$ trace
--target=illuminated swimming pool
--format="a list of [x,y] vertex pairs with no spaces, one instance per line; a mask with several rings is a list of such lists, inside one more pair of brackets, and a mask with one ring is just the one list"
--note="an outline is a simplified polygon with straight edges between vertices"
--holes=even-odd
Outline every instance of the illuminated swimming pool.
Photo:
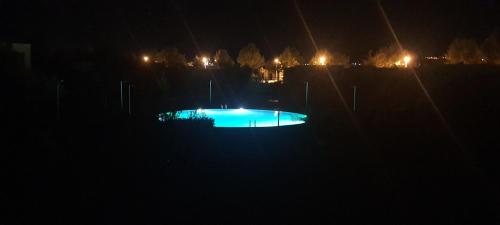
[[165,116],[169,116],[172,118],[181,120],[185,119],[206,118],[214,119],[214,127],[268,127],[285,126],[303,124],[307,120],[307,115],[296,113],[281,111],[246,109],[241,108],[239,109],[208,109],[186,110],[178,111],[174,113],[170,113],[160,114],[159,120],[168,123]]

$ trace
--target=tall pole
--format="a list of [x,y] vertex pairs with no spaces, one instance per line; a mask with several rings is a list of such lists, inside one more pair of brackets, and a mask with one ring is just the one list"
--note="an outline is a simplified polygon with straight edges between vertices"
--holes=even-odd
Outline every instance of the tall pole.
[[356,104],[357,90],[357,86],[353,86],[353,112],[356,112]]
[[120,84],[120,108],[122,111],[124,107],[123,96],[123,82],[121,79]]
[[280,112],[278,109],[278,128],[280,125]]
[[212,80],[210,80],[209,83],[209,102],[211,106],[212,103]]
[[128,102],[129,100],[128,105],[129,116],[130,114],[131,116],[131,89],[132,85],[130,83],[128,86]]
[[308,102],[308,85],[309,87],[308,82],[306,82],[305,87],[305,104],[307,108]]

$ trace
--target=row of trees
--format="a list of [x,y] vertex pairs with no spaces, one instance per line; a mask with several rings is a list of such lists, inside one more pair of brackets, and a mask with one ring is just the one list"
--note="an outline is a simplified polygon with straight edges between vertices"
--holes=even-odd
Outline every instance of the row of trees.
[[[152,60],[156,63],[160,63],[167,67],[189,66],[206,67],[207,65],[217,67],[231,67],[237,64],[242,67],[247,67],[256,70],[262,68],[266,68],[270,69],[275,68],[276,64],[283,68],[289,68],[308,63],[312,65],[330,65],[345,66],[350,64],[350,58],[344,54],[336,52],[331,52],[325,49],[320,50],[307,62],[298,50],[292,47],[285,48],[282,53],[274,58],[266,59],[254,43],[249,43],[240,50],[235,62],[226,49],[218,49],[212,57],[210,53],[201,53],[195,57],[193,62],[188,62],[184,54],[181,53],[175,48],[164,49],[156,52],[152,55]],[[449,64],[500,64],[500,36],[498,32],[494,32],[480,45],[475,40],[469,39],[455,39],[450,45],[444,57]],[[396,45],[383,47],[375,51],[370,51],[366,60],[363,61],[365,65],[369,65],[381,68],[409,66],[403,59],[408,58],[412,59],[411,65],[416,62],[417,55]]]
[[446,54],[446,59],[448,63],[453,64],[487,64],[485,63],[494,64],[500,64],[500,36],[498,32],[493,32],[490,36],[485,39],[481,45],[475,40],[471,39],[455,39],[450,45]]
[[[167,67],[177,67],[186,66],[205,67],[206,65],[218,67],[231,67],[237,64],[242,67],[247,67],[253,69],[258,69],[263,67],[268,68],[274,68],[278,63],[280,67],[289,68],[305,64],[306,62],[298,50],[292,47],[285,48],[281,54],[275,58],[270,59],[266,59],[254,43],[249,43],[240,50],[235,62],[226,49],[218,49],[213,56],[206,52],[196,55],[192,62],[188,62],[185,55],[181,53],[175,48],[167,48],[153,53],[150,60],[155,63],[161,64]],[[328,50],[324,49],[318,51],[308,63],[315,65],[348,65],[350,60],[349,57],[341,53],[336,52],[330,53]],[[324,61],[319,60],[324,58]]]
[[366,60],[364,60],[364,64],[367,65],[374,66],[378,68],[382,68],[401,67],[407,66],[404,61],[405,57],[409,57],[410,66],[415,65],[412,59],[416,58],[414,54],[409,51],[405,49],[401,49],[398,45],[392,45],[390,46],[381,48],[376,51],[370,51]]
[[[303,57],[298,50],[292,47],[286,47],[281,54],[274,58],[267,60],[265,58],[260,52],[256,45],[251,43],[246,46],[240,50],[239,55],[238,53],[237,61],[240,66],[245,66],[253,69],[257,69],[263,67],[269,68],[273,68],[278,63],[280,67],[289,68],[306,64],[307,61]],[[350,61],[349,57],[341,53],[337,52],[332,53],[326,49],[318,50],[308,63],[314,65],[348,65]]]
[[[494,32],[484,40],[482,44],[480,44],[476,41],[472,39],[464,39],[458,38],[452,41],[444,57],[437,57],[439,58],[443,58],[444,63],[451,64],[500,64],[500,36],[498,32]],[[396,67],[405,65],[403,61],[405,57],[410,57],[412,60],[417,58],[415,54],[396,45],[393,45],[381,48],[376,51],[370,51],[368,57],[364,62],[365,65],[370,65],[381,68]],[[415,59],[411,62],[414,63]]]

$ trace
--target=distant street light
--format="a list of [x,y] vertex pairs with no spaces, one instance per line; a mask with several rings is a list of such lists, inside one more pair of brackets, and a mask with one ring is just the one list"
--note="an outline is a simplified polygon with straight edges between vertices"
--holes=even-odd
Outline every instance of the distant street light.
[[143,56],[143,61],[146,63],[148,63],[150,59],[149,56]]
[[326,57],[324,56],[320,56],[319,61],[319,65],[324,65],[322,66],[326,65]]
[[411,62],[412,58],[411,57],[407,55],[407,57],[406,55],[403,59],[405,67],[406,68],[407,68],[409,63]]
[[207,57],[203,57],[202,60],[205,70],[206,69],[208,65],[209,61]]
[[280,63],[280,62],[279,58],[275,58],[274,60],[276,71],[275,69],[276,73],[276,81],[280,80],[279,79],[278,74],[278,66]]

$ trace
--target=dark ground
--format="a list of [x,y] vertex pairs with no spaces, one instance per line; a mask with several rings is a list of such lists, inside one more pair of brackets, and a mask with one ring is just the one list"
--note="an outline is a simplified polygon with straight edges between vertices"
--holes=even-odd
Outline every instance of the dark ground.
[[[460,143],[451,138],[410,73],[400,70],[380,70],[368,68],[332,69],[332,74],[350,106],[352,100],[350,95],[353,83],[359,87],[359,106],[353,122],[328,80],[324,70],[305,71],[301,68],[289,72],[290,78],[282,89],[274,89],[263,94],[282,99],[280,108],[298,112],[307,111],[311,118],[305,126],[274,128],[230,129],[197,128],[173,129],[157,123],[153,113],[139,112],[132,118],[109,109],[106,113],[93,112],[82,100],[72,105],[67,103],[61,121],[53,120],[53,111],[10,110],[4,123],[8,131],[6,145],[1,152],[0,224],[289,224],[293,223],[312,224],[498,224],[500,181],[498,125],[500,72],[498,67],[458,67],[423,67],[417,71]],[[306,109],[303,104],[303,83],[310,80],[310,106]],[[247,101],[245,106],[258,107],[258,102]],[[6,103],[12,107],[16,101]]]

